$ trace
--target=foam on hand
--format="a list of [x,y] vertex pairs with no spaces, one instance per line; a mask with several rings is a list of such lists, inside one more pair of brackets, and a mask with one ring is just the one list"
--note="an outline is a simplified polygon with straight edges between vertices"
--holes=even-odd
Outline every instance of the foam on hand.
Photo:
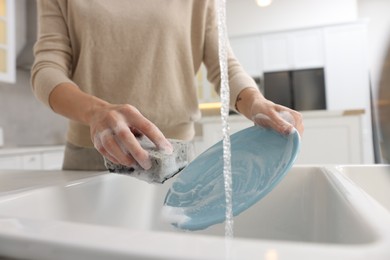
[[[293,133],[295,128],[293,127],[290,129],[291,126],[295,126],[295,121],[293,117],[290,112],[286,111],[280,111],[282,112],[278,112],[279,116],[286,122],[284,122],[282,127],[283,127],[284,132],[288,130],[289,131],[285,134],[291,134]],[[271,118],[267,115],[261,113],[257,113],[259,114],[254,115],[252,119],[255,123],[257,125],[262,126],[266,125],[270,125]]]
[[295,121],[293,117],[290,112],[286,111],[283,111],[279,112],[279,114],[284,120],[292,125],[295,125]]

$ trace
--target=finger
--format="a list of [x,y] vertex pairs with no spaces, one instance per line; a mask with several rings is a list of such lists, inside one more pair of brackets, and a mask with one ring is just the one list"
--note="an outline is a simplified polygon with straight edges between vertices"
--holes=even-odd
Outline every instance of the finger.
[[286,135],[290,134],[294,129],[294,126],[282,116],[284,115],[276,112],[274,118],[272,121],[275,125],[275,129],[280,133]]
[[295,120],[293,116],[290,112],[285,110],[286,111],[283,111],[279,112],[279,116],[284,120],[290,124],[294,126],[295,124]]
[[142,132],[141,132],[137,129],[133,127],[130,127],[130,129],[133,134],[136,138],[141,138],[143,136]]
[[270,117],[262,113],[258,113],[254,115],[252,119],[256,125],[259,125],[265,127],[271,127],[270,122],[271,124],[271,120]]
[[94,144],[95,149],[103,156],[112,162],[116,164],[119,164],[119,161],[116,160],[116,158],[112,157],[103,146],[98,135],[95,135],[93,142]]
[[296,111],[286,107],[281,106],[281,110],[284,110],[280,112],[281,117],[295,127],[301,136],[302,135],[304,131],[304,127],[303,123],[302,114]]
[[134,135],[130,130],[131,129],[124,124],[118,126],[114,129],[116,141],[120,145],[122,150],[129,154],[142,168],[146,169],[146,170],[151,168],[152,164],[151,160],[150,160],[148,152],[143,149],[138,141]]
[[168,141],[160,130],[151,122],[147,119],[137,110],[133,110],[132,112],[131,110],[132,115],[128,115],[128,119],[131,126],[136,128],[139,131],[149,138],[158,148],[162,150],[166,153],[168,154],[172,154],[173,150],[172,144]]
[[271,128],[280,133],[285,135],[290,134],[292,130],[293,132],[294,126],[289,123],[285,120],[284,120],[280,114],[275,111],[272,111],[269,116],[261,113],[256,114],[253,119],[254,122],[262,126]]
[[125,151],[122,150],[115,137],[115,132],[109,129],[105,130],[99,134],[100,136],[99,138],[103,147],[111,157],[115,157],[116,161],[123,165],[130,166],[134,165],[134,161],[132,157],[128,155]]

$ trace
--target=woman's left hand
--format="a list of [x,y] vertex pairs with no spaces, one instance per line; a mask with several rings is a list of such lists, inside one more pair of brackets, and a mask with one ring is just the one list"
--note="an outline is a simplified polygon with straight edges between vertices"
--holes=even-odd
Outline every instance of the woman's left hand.
[[252,120],[255,124],[260,125],[266,127],[270,127],[278,132],[286,135],[292,132],[294,127],[298,131],[301,136],[303,134],[304,128],[301,114],[296,111],[281,105],[276,104],[268,100],[265,99],[261,101],[257,101],[253,102],[252,107]]
[[295,127],[301,136],[304,131],[304,127],[302,117],[300,113],[287,107],[277,104],[271,101],[266,99],[257,89],[251,88],[245,88],[239,95],[236,105],[237,109],[248,118],[252,120],[255,124],[271,128],[280,133],[286,135],[292,132]]

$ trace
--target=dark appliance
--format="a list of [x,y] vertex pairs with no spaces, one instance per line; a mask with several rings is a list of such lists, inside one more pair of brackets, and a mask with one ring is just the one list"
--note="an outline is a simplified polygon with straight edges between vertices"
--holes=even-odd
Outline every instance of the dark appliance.
[[303,70],[286,71],[265,73],[264,74],[264,96],[268,99],[278,104],[283,105],[298,111],[309,110],[321,110],[326,109],[326,99],[325,88],[324,69],[307,69]]

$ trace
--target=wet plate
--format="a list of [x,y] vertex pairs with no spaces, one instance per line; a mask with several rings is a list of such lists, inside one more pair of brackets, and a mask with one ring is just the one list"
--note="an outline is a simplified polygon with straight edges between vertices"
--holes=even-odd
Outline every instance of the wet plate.
[[[253,126],[231,135],[231,150],[233,201],[233,215],[236,216],[253,205],[271,191],[283,178],[294,163],[300,147],[300,137],[296,130],[286,136],[280,134],[272,130],[257,126]],[[212,225],[225,221],[225,200],[223,166],[223,145],[222,140],[200,155],[184,169],[173,183],[166,196],[163,209],[163,215],[171,224],[181,229],[190,230],[197,230],[204,229]]]

